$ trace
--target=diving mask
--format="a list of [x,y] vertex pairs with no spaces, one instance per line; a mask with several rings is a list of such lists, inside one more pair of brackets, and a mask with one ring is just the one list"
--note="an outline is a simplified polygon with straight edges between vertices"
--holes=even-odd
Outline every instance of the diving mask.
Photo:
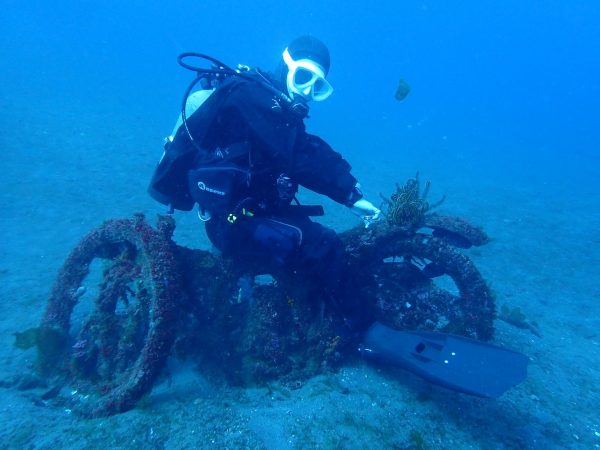
[[310,59],[301,59],[297,61],[292,58],[287,48],[283,51],[283,59],[288,68],[287,81],[287,89],[292,96],[298,95],[308,100],[322,101],[328,98],[333,92],[333,88],[329,82],[325,79],[325,74],[322,68]]

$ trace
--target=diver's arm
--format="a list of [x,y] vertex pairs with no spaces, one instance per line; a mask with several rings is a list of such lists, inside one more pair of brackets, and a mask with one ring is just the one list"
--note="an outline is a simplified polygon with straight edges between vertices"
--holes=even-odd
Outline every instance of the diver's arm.
[[336,152],[323,140],[316,136],[301,131],[298,136],[294,150],[294,162],[291,177],[301,185],[311,190],[329,197],[339,203],[349,206],[361,198],[362,194],[356,189],[357,180],[351,173],[351,165]]
[[314,191],[328,196],[334,200],[349,207],[351,211],[362,219],[366,227],[380,219],[381,211],[370,202],[364,198],[356,179],[352,176],[350,164],[344,160],[340,154],[336,152],[324,141],[316,136],[305,133],[299,136],[298,148],[294,155],[296,164],[294,165],[295,171],[293,175],[294,179],[304,186]]

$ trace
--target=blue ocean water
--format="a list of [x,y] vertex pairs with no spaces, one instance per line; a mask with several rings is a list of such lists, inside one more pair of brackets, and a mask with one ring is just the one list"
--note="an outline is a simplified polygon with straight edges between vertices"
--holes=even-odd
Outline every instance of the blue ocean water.
[[[244,62],[266,68],[273,65],[281,49],[294,36],[309,32],[320,37],[330,46],[333,60],[331,79],[337,93],[321,116],[363,124],[363,129],[386,118],[396,127],[399,121],[417,117],[427,121],[427,135],[449,131],[471,141],[504,141],[512,148],[526,145],[542,154],[555,153],[558,157],[569,149],[588,154],[598,141],[593,113],[598,103],[598,6],[593,2],[462,2],[459,6],[438,2],[412,2],[401,6],[394,2],[381,2],[369,9],[357,3],[308,2],[286,5],[273,2],[210,2],[200,6],[195,2],[138,2],[33,2],[23,5],[18,2],[5,1],[2,14],[3,68],[6,89],[14,83],[61,92],[106,94],[146,100],[160,111],[170,109],[188,75],[172,62],[182,50],[201,50],[231,63]],[[414,90],[409,101],[402,105],[395,104],[393,95],[399,77],[406,79]]]
[[[106,218],[160,209],[144,192],[161,149],[161,139],[171,130],[191,75],[176,64],[176,56],[185,50],[207,53],[233,65],[240,63],[271,69],[290,39],[309,32],[328,44],[332,57],[330,80],[336,92],[327,102],[313,105],[307,129],[325,138],[350,161],[368,196],[375,198],[420,170],[433,184],[432,195],[448,194],[444,207],[483,224],[498,239],[491,252],[475,256],[485,275],[499,287],[502,301],[523,306],[551,335],[530,351],[545,360],[554,346],[562,357],[531,370],[539,385],[552,385],[544,398],[538,389],[523,388],[513,401],[535,425],[522,432],[529,448],[599,447],[600,425],[592,406],[598,398],[597,373],[590,368],[598,365],[597,315],[599,246],[600,128],[598,121],[600,95],[600,3],[592,0],[560,1],[384,1],[373,3],[334,0],[329,2],[217,1],[29,1],[3,0],[0,17],[0,93],[4,176],[2,225],[3,297],[8,313],[2,327],[6,335],[37,323],[46,293],[62,259],[83,234]],[[181,242],[201,246],[207,243],[193,227],[181,232]],[[457,447],[483,445],[472,428],[466,437],[456,430]],[[9,424],[1,435],[12,436],[19,419],[9,413],[15,399],[3,401]],[[579,414],[561,437],[552,433],[553,424],[566,421],[574,409]],[[411,93],[401,103],[393,96],[401,78],[411,86]],[[330,222],[341,229],[348,220],[343,211],[333,209]],[[19,370],[9,349],[2,357],[7,373]],[[488,446],[503,448],[502,432],[497,430]],[[575,381],[568,368],[582,365]],[[510,343],[510,335],[521,331],[510,329],[501,333]],[[34,433],[33,445],[46,446]],[[180,215],[183,225],[191,218]],[[580,349],[574,354],[567,343]]]

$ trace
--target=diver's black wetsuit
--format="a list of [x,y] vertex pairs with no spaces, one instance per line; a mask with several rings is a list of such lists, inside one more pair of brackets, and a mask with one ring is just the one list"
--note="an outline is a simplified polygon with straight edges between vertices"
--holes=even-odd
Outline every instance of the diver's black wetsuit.
[[[349,280],[344,280],[342,243],[334,231],[312,221],[295,206],[289,205],[298,184],[348,206],[362,197],[359,190],[355,189],[356,180],[351,174],[351,166],[323,140],[306,132],[302,118],[297,117],[267,89],[256,82],[233,76],[222,84],[188,120],[188,127],[196,143],[214,153],[215,149],[228,155],[228,160],[249,169],[251,182],[235,195],[235,221],[231,224],[231,215],[222,212],[216,214],[207,207],[213,216],[206,224],[206,231],[211,241],[225,256],[261,259],[304,271],[315,276],[332,295],[348,319],[354,323],[366,318],[358,299],[349,297]],[[194,202],[185,181],[187,169],[203,165],[206,158],[192,144],[184,127],[180,127],[171,145],[178,157],[169,164],[180,172],[179,176],[161,177],[159,166],[150,188],[150,193],[161,202],[161,183],[171,182],[181,199],[169,202],[179,209],[190,210]],[[277,181],[283,173],[294,191],[282,196]],[[229,149],[239,148],[241,143],[247,151],[237,153]],[[241,214],[242,207],[252,215]]]

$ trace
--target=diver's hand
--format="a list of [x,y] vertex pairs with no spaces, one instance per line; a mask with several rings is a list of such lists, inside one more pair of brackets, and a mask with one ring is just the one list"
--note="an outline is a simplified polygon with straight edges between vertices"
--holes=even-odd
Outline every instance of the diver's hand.
[[371,223],[377,222],[380,218],[381,214],[381,210],[376,207],[370,202],[363,198],[362,198],[357,201],[350,207],[351,211],[362,219],[365,224],[365,228],[369,227]]

